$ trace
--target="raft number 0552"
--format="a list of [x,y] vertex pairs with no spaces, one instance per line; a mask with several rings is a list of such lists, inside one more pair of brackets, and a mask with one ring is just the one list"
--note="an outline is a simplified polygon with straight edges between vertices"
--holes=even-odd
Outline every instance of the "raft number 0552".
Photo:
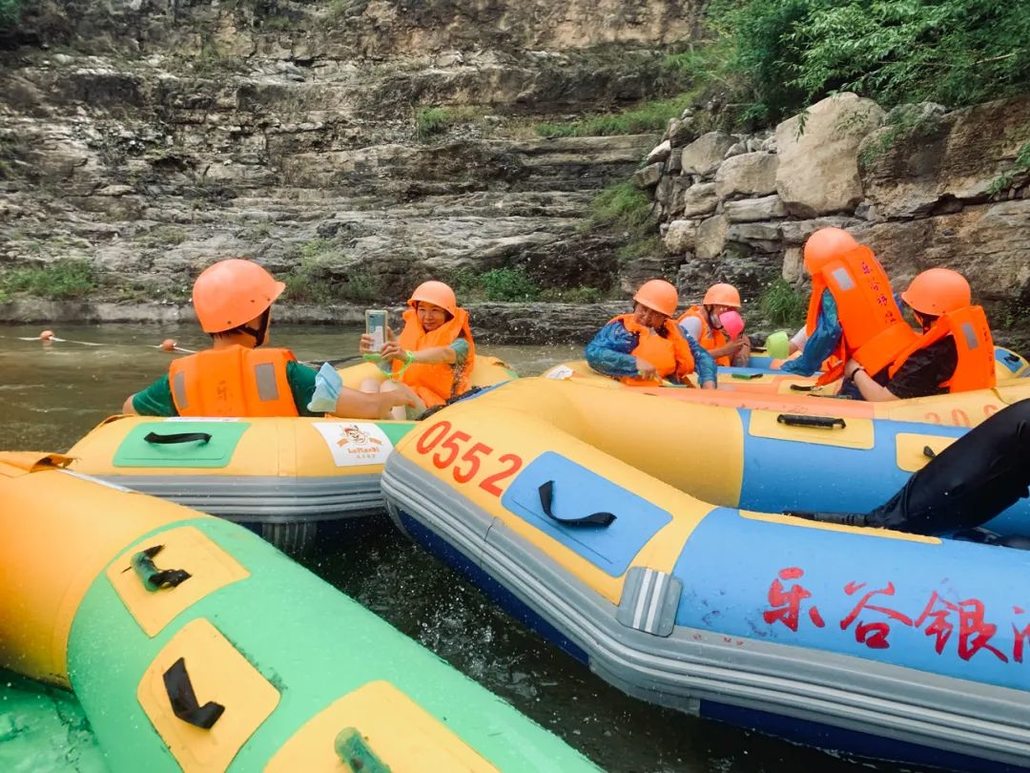
[[[482,460],[493,455],[494,449],[487,445],[473,440],[469,434],[460,430],[451,431],[453,427],[449,421],[439,421],[425,430],[414,446],[419,454],[426,455],[439,448],[430,458],[434,466],[442,470],[451,467],[452,478],[459,483],[468,483],[479,474]],[[523,459],[516,454],[506,453],[499,456],[497,460],[504,468],[499,471],[483,478],[478,484],[480,488],[497,497],[503,494],[497,483],[515,474],[523,465]]]

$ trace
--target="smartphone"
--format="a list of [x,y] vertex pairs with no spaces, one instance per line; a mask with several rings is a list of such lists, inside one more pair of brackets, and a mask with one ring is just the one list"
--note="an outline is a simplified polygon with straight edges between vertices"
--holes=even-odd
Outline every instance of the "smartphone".
[[365,311],[365,317],[366,333],[372,336],[373,340],[372,348],[374,352],[380,352],[386,341],[387,315],[387,310],[383,309],[371,309]]

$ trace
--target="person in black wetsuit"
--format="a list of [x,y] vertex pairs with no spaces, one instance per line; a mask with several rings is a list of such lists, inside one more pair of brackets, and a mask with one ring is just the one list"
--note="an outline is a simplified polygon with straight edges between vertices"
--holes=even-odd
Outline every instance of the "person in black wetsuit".
[[1030,549],[1030,539],[1019,537],[1001,537],[977,528],[1030,493],[1030,399],[1025,399],[1007,407],[971,430],[933,458],[924,468],[915,473],[891,499],[868,513],[790,513],[812,520],[858,526],[883,528],[934,536],[948,535]]

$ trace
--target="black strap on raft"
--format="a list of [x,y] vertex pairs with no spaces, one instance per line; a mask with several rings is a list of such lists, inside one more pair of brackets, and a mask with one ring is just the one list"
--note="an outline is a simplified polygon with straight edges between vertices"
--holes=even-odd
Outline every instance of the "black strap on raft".
[[843,430],[846,426],[845,419],[838,417],[810,416],[806,415],[790,414],[779,414],[777,417],[777,422],[784,425],[827,429],[833,429],[839,426]]
[[200,707],[185,665],[184,658],[180,657],[163,675],[165,687],[173,712],[177,718],[201,729],[210,729],[222,715],[225,709],[223,705],[210,701]]
[[173,444],[195,442],[206,444],[212,439],[212,435],[204,432],[194,432],[176,433],[164,435],[154,432],[150,432],[142,439],[146,442],[152,444]]
[[180,569],[172,569],[158,570],[154,563],[153,558],[163,549],[164,545],[156,545],[134,554],[131,560],[131,564],[147,590],[154,591],[164,588],[176,587],[191,577],[190,573]]
[[1002,357],[1003,361],[1013,364],[1018,364],[1021,360],[1020,356],[1012,352],[1006,352]]
[[745,380],[752,380],[756,379],[761,378],[763,374],[759,373],[733,373],[730,377],[734,379]]
[[863,527],[869,526],[868,520],[866,514],[862,513],[844,513],[822,512],[798,511],[784,511],[784,514],[796,517],[819,522],[850,526]]
[[802,392],[810,392],[815,389],[815,385],[809,385],[793,383],[789,385],[789,389],[793,391]]
[[935,451],[928,445],[923,447],[923,454],[926,458],[930,459],[934,459],[937,455]]
[[552,519],[562,524],[572,526],[595,526],[607,527],[616,520],[616,516],[609,512],[596,512],[582,517],[566,517],[555,515],[552,510],[554,480],[549,480],[540,485],[538,489],[541,506],[545,514]]
[[431,416],[446,407],[466,399],[473,397],[485,389],[484,387],[474,386],[467,391],[451,397],[443,404],[429,408],[419,416],[417,420],[421,421]]

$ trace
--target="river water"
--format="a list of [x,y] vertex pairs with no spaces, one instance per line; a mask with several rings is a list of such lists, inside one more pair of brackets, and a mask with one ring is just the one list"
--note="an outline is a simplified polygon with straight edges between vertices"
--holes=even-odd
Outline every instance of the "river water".
[[[871,767],[713,722],[700,720],[629,698],[495,608],[475,587],[412,545],[383,519],[331,554],[306,559],[309,568],[564,739],[608,771],[760,772],[807,770],[834,773]],[[167,370],[170,355],[155,348],[166,337],[194,350],[206,344],[195,327],[110,325],[56,327],[54,333],[69,341],[50,344],[20,339],[38,337],[40,326],[0,326],[0,450],[63,451],[106,416],[118,411],[125,397]],[[300,359],[316,361],[344,357],[356,352],[358,328],[273,326],[273,344],[292,348]],[[502,357],[522,375],[536,375],[553,364],[583,356],[581,347],[559,344],[546,346],[485,346],[481,352]],[[891,772],[902,769],[878,764],[875,769]]]

